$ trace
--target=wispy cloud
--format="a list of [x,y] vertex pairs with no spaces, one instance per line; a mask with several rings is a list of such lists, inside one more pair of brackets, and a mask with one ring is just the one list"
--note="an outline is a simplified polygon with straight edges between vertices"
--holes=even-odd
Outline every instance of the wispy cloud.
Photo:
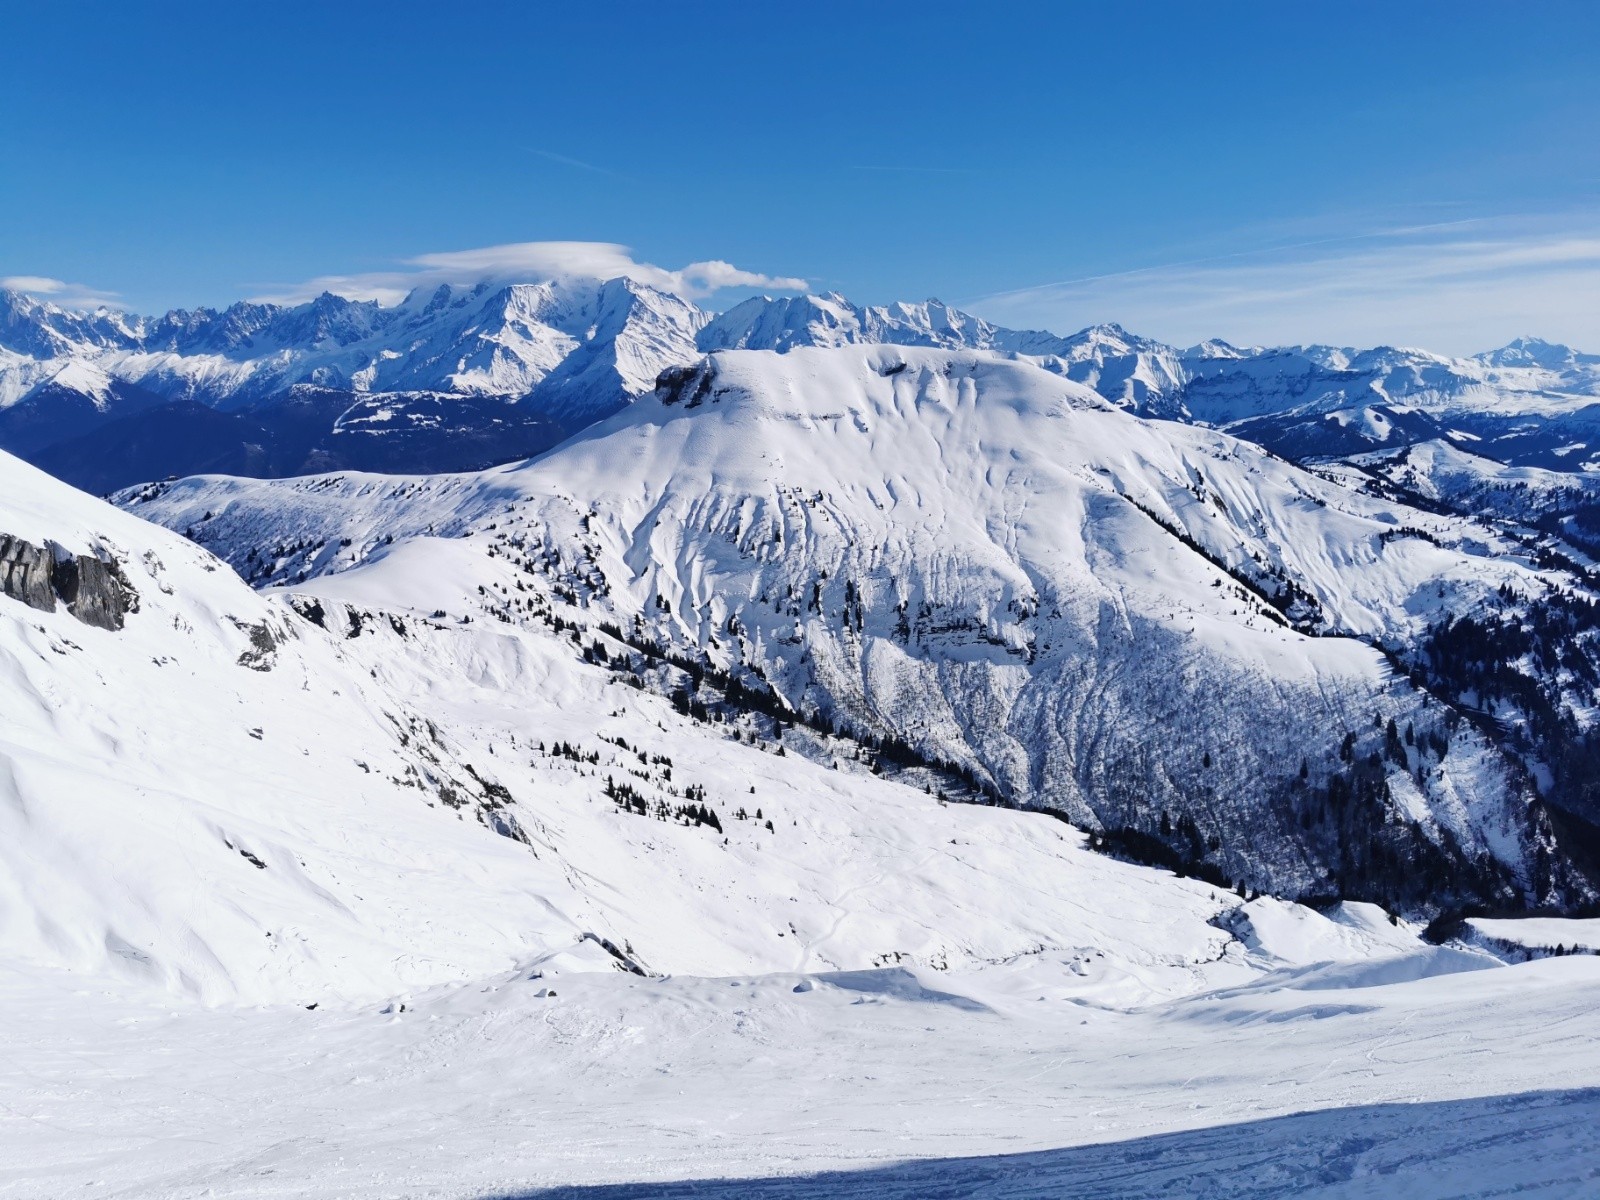
[[89,309],[101,307],[119,307],[117,294],[45,276],[27,275],[0,277],[0,289],[22,292],[51,302],[68,309]]
[[1239,343],[1278,344],[1318,341],[1355,345],[1402,343],[1450,353],[1472,353],[1526,332],[1594,348],[1600,340],[1600,217],[1581,214],[1558,217],[1499,217],[1404,225],[1068,279],[970,299],[964,302],[989,319],[1066,331],[1106,319],[1172,342],[1191,343],[1214,335]]
[[458,251],[425,254],[403,261],[400,270],[323,276],[298,284],[270,289],[256,299],[298,303],[327,291],[355,299],[373,299],[385,304],[397,303],[415,288],[443,283],[466,284],[487,280],[529,282],[568,278],[605,279],[625,277],[689,299],[703,299],[723,289],[736,287],[800,290],[807,288],[807,280],[748,271],[721,260],[694,262],[673,270],[637,261],[626,246],[613,243],[566,241],[516,243]]
[[528,153],[562,165],[632,183],[632,178],[620,172],[575,158],[535,147],[523,147]]
[[860,171],[872,172],[945,175],[969,175],[975,172],[969,168],[945,167],[922,165],[857,164],[852,169]]

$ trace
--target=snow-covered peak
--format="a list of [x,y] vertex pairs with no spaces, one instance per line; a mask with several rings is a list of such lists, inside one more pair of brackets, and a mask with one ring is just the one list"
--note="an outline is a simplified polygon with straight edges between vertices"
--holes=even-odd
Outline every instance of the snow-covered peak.
[[1147,415],[1182,418],[1186,414],[1180,397],[1187,378],[1180,353],[1172,347],[1131,333],[1113,322],[1091,326],[1063,339],[1040,333],[1010,333],[1000,340],[1007,350],[1038,358],[1042,365],[1094,389],[1116,405]]
[[700,350],[757,349],[784,351],[803,346],[832,347],[850,344],[888,344],[941,347],[951,349],[982,349],[998,347],[1003,331],[985,321],[934,299],[919,303],[896,302],[885,306],[858,306],[836,293],[790,297],[754,297],[711,319],[697,339]]
[[1494,367],[1534,367],[1557,372],[1567,371],[1580,367],[1600,365],[1600,355],[1582,353],[1569,346],[1550,342],[1538,337],[1524,336],[1515,339],[1503,347],[1473,356],[1475,361]]
[[1183,383],[1176,350],[1130,333],[1115,323],[1092,326],[1066,338],[1046,331],[1004,329],[933,298],[920,304],[896,303],[879,307],[857,306],[836,293],[781,298],[755,297],[712,319],[697,339],[700,350],[761,349],[785,352],[800,347],[828,348],[854,344],[881,344],[963,350],[994,350],[1036,359],[1053,372],[1094,388],[1114,403],[1139,411],[1167,415],[1182,415],[1176,396]]
[[1245,348],[1237,347],[1220,338],[1210,338],[1182,351],[1184,357],[1190,359],[1201,359],[1216,358],[1237,359],[1246,357],[1259,352],[1259,348]]
[[118,311],[102,307],[91,311],[73,311],[18,291],[0,289],[0,349],[37,358],[50,358],[72,353],[79,349],[113,349],[134,344],[139,336],[138,320]]
[[1086,327],[1062,340],[1070,344],[1103,346],[1127,351],[1157,345],[1152,340],[1130,332],[1117,322],[1103,322]]

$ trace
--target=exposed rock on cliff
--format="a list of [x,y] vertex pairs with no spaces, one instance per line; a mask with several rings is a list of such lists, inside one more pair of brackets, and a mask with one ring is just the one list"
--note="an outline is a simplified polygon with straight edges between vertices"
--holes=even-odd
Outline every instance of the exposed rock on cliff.
[[114,559],[75,554],[51,543],[41,547],[18,538],[0,533],[0,593],[43,611],[54,611],[58,599],[65,605],[69,613],[85,624],[109,630],[121,630],[127,613],[138,610],[138,596]]

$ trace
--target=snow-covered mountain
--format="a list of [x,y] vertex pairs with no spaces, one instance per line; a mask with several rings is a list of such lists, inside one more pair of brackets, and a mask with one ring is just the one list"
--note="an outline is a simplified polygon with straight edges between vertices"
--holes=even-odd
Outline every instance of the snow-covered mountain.
[[1187,417],[1182,398],[1188,375],[1183,354],[1173,348],[1129,332],[1115,324],[1101,324],[1086,329],[1069,337],[1049,340],[1047,335],[1023,335],[1013,347],[1019,353],[1037,358],[1040,366],[1090,387],[1116,405],[1140,415],[1179,419]]
[[939,303],[864,308],[833,294],[785,299],[753,298],[710,320],[697,339],[703,351],[883,344],[986,350],[1030,358],[1045,368],[1089,386],[1114,403],[1142,415],[1190,421],[1228,430],[1296,460],[1340,458],[1443,438],[1508,465],[1577,470],[1587,460],[1594,427],[1600,423],[1600,357],[1527,337],[1472,358],[1449,358],[1417,350],[1384,347],[1368,350],[1332,347],[1240,348],[1215,339],[1184,350],[1130,333],[1114,324],[1092,326],[1070,336],[1008,330]]
[[[981,352],[874,346],[713,353],[703,364],[667,372],[658,390],[541,459],[481,474],[408,479],[345,475],[276,482],[205,478],[135,489],[118,498],[131,511],[189,534],[259,583],[350,588],[363,600],[452,613],[462,600],[513,628],[544,617],[545,597],[606,638],[601,657],[639,666],[675,654],[714,695],[777,719],[853,734],[881,770],[915,763],[964,781],[969,793],[1059,812],[1123,849],[1288,894],[1342,893],[1424,908],[1458,897],[1585,896],[1590,885],[1562,855],[1535,795],[1535,771],[1479,722],[1401,674],[1376,646],[1417,651],[1436,625],[1569,589],[1575,579],[1492,526],[1408,507],[1306,472],[1223,433],[1138,417],[1031,361]],[[656,679],[687,713],[702,712],[695,687]],[[1479,699],[1504,722],[1521,718]]]
[[741,974],[870,970],[909,961],[935,971],[1044,955],[1102,994],[1156,998],[1259,973],[1239,955],[1222,960],[1233,935],[1214,922],[1233,902],[1216,888],[1091,853],[1082,833],[1041,815],[941,802],[915,779],[884,780],[855,758],[857,743],[738,715],[710,724],[679,712],[661,692],[676,668],[640,661],[649,689],[624,668],[628,651],[507,554],[493,531],[467,538],[398,537],[361,569],[309,580],[294,592],[254,593],[223,563],[190,542],[75,491],[7,455],[0,459],[0,951],[9,969],[54,969],[213,1003],[362,1002],[507,974],[546,979],[582,972]]
[[[11,353],[49,364],[94,360],[104,373],[169,399],[200,399],[214,407],[237,408],[300,383],[365,393],[431,391],[476,395],[527,396],[551,379],[563,387],[591,372],[608,371],[612,397],[589,396],[573,413],[585,416],[650,387],[661,368],[688,355],[705,317],[693,304],[630,279],[601,281],[571,279],[530,284],[451,286],[415,291],[394,308],[327,294],[299,306],[239,302],[225,310],[174,311],[155,319],[110,312],[78,314],[8,291],[0,308],[0,339]],[[7,406],[19,399],[30,378],[6,374],[3,398]]]
[[1579,444],[1553,444],[1554,430],[1600,420],[1586,408],[1600,403],[1600,356],[1523,337],[1500,349],[1461,360],[1389,346],[1368,350],[1332,347],[1240,348],[1215,339],[1184,350],[1130,333],[1115,324],[1096,325],[1069,336],[1005,329],[939,302],[866,308],[830,294],[783,299],[753,298],[711,319],[696,340],[703,351],[879,344],[987,350],[1028,357],[1140,415],[1168,417],[1227,429],[1293,458],[1334,458],[1445,437],[1464,443],[1491,440],[1508,464],[1574,468],[1582,459]]
[[781,299],[754,297],[711,319],[696,338],[700,350],[765,349],[783,352],[799,347],[832,347],[854,344],[878,344],[996,351],[1038,359],[1041,366],[1091,387],[1116,404],[1147,415],[1182,416],[1180,397],[1186,379],[1177,350],[1127,332],[1115,324],[1093,326],[1067,338],[1046,332],[1007,330],[937,301],[876,307],[857,306],[836,293]]
[[[676,296],[622,278],[420,289],[392,308],[326,294],[295,307],[253,303],[146,318],[105,311],[80,315],[10,291],[0,296],[0,446],[27,455],[73,482],[95,488],[216,465],[252,473],[283,474],[343,465],[423,470],[497,461],[537,451],[649,389],[662,368],[695,358],[695,335],[707,318],[698,308]],[[188,437],[169,438],[174,414],[191,414],[196,404],[221,415],[187,422]]]
[[984,351],[1034,362],[1133,412],[1220,427],[1297,460],[1334,459],[1442,439],[1505,465],[1576,471],[1600,452],[1600,357],[1527,338],[1471,359],[1450,359],[1415,350],[1306,347],[1241,349],[1215,340],[1182,351],[1108,323],[1067,335],[1006,329],[937,301],[862,307],[838,294],[751,298],[718,315],[633,280],[565,280],[420,288],[393,308],[326,295],[294,307],[249,302],[147,318],[106,310],[79,314],[10,291],[0,297],[0,445],[83,487],[101,491],[138,480],[214,470],[269,477],[344,468],[439,471],[506,461],[540,451],[650,390],[659,372],[719,350],[821,348],[868,344]]
[[1014,340],[1035,336],[1049,340],[1050,334],[1016,334],[932,299],[920,304],[898,303],[886,306],[859,306],[836,293],[788,298],[753,297],[710,319],[696,339],[700,350],[763,349],[786,351],[799,347],[833,347],[856,344],[889,344],[957,349],[1012,349]]
[[1581,546],[1588,544],[1600,531],[1594,525],[1596,504],[1600,504],[1600,475],[1521,466],[1512,466],[1469,452],[1457,439],[1433,439],[1395,448],[1351,456],[1350,463],[1406,495],[1456,511],[1494,514],[1525,525],[1549,528]]
[[[1591,434],[1600,417],[1600,358],[1521,339],[1505,349],[1466,359],[1449,359],[1415,350],[1381,348],[1364,352],[1326,347],[1291,348],[1237,357],[1188,359],[1184,404],[1191,418],[1222,427],[1297,458],[1332,458],[1442,438],[1508,465],[1578,470],[1600,449]],[[1531,346],[1544,358],[1535,362]]]

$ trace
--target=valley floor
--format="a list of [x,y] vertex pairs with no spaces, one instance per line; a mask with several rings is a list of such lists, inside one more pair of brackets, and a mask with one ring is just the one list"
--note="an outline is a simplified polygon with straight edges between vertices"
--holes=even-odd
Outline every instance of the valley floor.
[[505,977],[361,1007],[209,1008],[86,984],[86,977],[8,969],[0,979],[0,1197],[786,1197],[1385,1197],[1592,1196],[1600,1193],[1600,1053],[1593,999],[1600,984],[1600,958],[1573,955],[1505,967],[1485,956],[1419,946],[1407,952],[1255,972],[1247,982],[1126,1009],[1105,1004],[1069,961],[1044,955],[964,972],[888,970],[743,978],[642,978],[617,972]]

